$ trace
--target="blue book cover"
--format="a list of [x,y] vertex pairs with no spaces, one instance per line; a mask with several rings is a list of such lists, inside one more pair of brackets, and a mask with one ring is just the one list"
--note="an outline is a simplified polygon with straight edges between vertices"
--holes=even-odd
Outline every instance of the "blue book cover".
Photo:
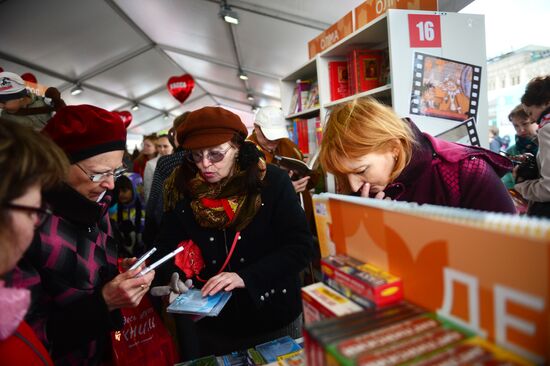
[[215,295],[203,297],[199,289],[191,289],[186,292],[178,296],[167,308],[167,312],[177,313],[192,314],[207,316],[217,316],[230,298],[232,294],[231,292],[219,292]]
[[290,336],[286,336],[255,346],[256,349],[268,363],[277,361],[277,357],[291,353],[300,350],[301,348]]

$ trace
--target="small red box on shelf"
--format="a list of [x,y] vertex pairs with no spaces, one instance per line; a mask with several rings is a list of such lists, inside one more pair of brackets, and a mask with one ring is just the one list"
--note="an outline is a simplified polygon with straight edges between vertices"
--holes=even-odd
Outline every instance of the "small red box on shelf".
[[354,94],[366,91],[381,86],[380,78],[381,74],[382,62],[383,55],[381,50],[355,49],[348,54],[349,89],[351,94]]
[[348,68],[346,61],[332,61],[328,63],[329,71],[330,91],[331,101],[339,99],[344,98],[350,95],[349,89]]

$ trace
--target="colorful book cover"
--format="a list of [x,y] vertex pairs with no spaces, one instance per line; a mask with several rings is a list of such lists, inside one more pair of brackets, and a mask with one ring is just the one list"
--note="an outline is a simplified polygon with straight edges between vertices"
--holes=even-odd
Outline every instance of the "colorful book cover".
[[268,363],[277,361],[277,357],[291,353],[300,350],[301,348],[290,336],[286,336],[256,346],[255,348]]
[[328,63],[329,71],[330,92],[331,100],[332,101],[339,99],[344,98],[350,95],[349,87],[348,70],[348,66],[346,61],[332,61]]
[[215,295],[203,297],[199,289],[191,289],[180,295],[167,307],[166,311],[173,313],[194,314],[208,316],[217,316],[223,308],[231,296],[232,292],[220,292]]
[[302,288],[302,300],[304,311],[303,310],[305,324],[331,317],[340,316],[356,312],[363,311],[362,307],[354,303],[350,300],[332,289],[321,282],[320,282]]
[[304,366],[306,365],[304,357],[304,351],[305,350],[301,349],[300,350],[285,355],[279,356],[277,357],[277,361],[279,366]]
[[297,108],[296,112],[300,112],[306,109],[306,105],[311,87],[311,81],[309,80],[297,80],[296,82],[297,94],[298,98],[297,103]]
[[381,86],[382,64],[382,53],[380,50],[358,49],[353,49],[348,55],[349,86],[351,94],[354,94],[366,91]]

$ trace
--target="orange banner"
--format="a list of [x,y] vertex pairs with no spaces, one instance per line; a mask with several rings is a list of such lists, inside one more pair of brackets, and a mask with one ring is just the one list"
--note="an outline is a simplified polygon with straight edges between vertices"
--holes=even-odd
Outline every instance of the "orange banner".
[[351,11],[343,17],[334,24],[321,33],[321,34],[312,40],[308,42],[309,58],[311,59],[317,54],[321,52],[342,39],[353,32],[353,16]]
[[389,9],[398,9],[421,10],[428,10],[437,11],[438,7],[437,0],[368,0],[355,8],[355,29],[358,29],[385,13]]
[[[344,253],[377,266],[402,279],[405,298],[449,318],[496,343],[540,365],[550,359],[550,220],[526,220],[517,216],[480,213],[475,211],[444,208],[435,208],[431,214],[422,213],[422,208],[407,203],[385,202],[329,194],[314,197],[316,222],[323,257],[332,253]],[[407,208],[399,212],[396,208]]]

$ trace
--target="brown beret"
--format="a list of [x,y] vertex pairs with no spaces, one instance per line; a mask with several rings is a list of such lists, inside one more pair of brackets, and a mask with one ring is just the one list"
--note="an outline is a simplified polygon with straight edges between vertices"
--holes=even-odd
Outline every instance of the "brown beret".
[[183,148],[188,150],[213,147],[224,143],[232,139],[235,134],[239,134],[245,139],[248,133],[246,126],[245,126],[237,115],[220,107],[204,107],[188,114],[184,123],[180,125],[177,131],[177,137],[178,141]]

